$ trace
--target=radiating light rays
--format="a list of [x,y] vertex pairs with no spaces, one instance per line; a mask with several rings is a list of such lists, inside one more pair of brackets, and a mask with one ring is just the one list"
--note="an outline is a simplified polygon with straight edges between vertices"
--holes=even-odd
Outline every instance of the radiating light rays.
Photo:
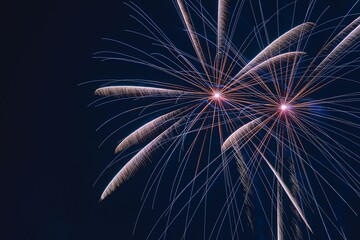
[[[133,99],[145,105],[128,110],[124,114],[135,112],[139,114],[136,118],[110,134],[106,140],[114,136],[123,128],[138,122],[143,122],[120,141],[114,151],[120,155],[110,165],[121,160],[126,160],[119,172],[114,176],[101,195],[101,201],[147,163],[158,149],[163,149],[163,155],[154,159],[155,169],[148,181],[144,192],[142,210],[147,199],[154,192],[153,206],[162,178],[177,154],[179,166],[174,174],[170,194],[170,204],[160,218],[166,218],[166,227],[160,237],[165,239],[169,229],[182,212],[186,212],[183,236],[184,240],[197,211],[204,209],[204,238],[219,238],[224,222],[228,221],[232,239],[241,237],[238,226],[244,231],[242,217],[245,213],[250,225],[254,229],[251,213],[255,204],[261,211],[273,238],[282,239],[294,236],[292,232],[306,231],[309,237],[318,227],[312,225],[312,216],[317,214],[330,240],[327,221],[332,224],[341,236],[345,238],[341,228],[337,227],[335,210],[326,193],[326,187],[334,192],[339,199],[352,210],[351,206],[326,176],[330,174],[360,197],[360,176],[353,165],[359,164],[357,151],[352,146],[360,147],[359,138],[354,131],[359,131],[359,108],[360,94],[357,89],[335,96],[325,96],[317,93],[333,82],[347,80],[346,74],[359,68],[360,58],[347,59],[348,55],[358,52],[359,24],[359,17],[345,27],[339,23],[331,35],[319,48],[315,56],[306,56],[306,43],[311,40],[316,25],[308,20],[315,5],[310,4],[304,22],[291,28],[271,41],[266,24],[272,18],[279,17],[279,10],[266,21],[260,0],[261,23],[256,22],[252,36],[247,36],[244,42],[233,42],[236,22],[246,1],[236,3],[236,13],[231,14],[230,0],[219,0],[216,19],[203,7],[201,1],[176,0],[174,3],[181,19],[192,48],[186,51],[179,49],[145,12],[132,2],[126,4],[138,14],[132,17],[146,29],[147,33],[132,32],[153,42],[161,51],[151,53],[123,42],[110,40],[136,53],[105,51],[97,53],[95,57],[104,60],[118,60],[133,63],[165,73],[165,78],[160,81],[129,81],[99,88],[94,93],[103,97],[103,103]],[[206,226],[208,206],[207,195],[217,179],[222,177],[224,184],[225,202],[213,226]],[[258,39],[260,48],[259,53],[249,60],[244,57],[248,39]],[[175,206],[186,193],[190,196],[178,211]],[[239,174],[234,178],[231,167],[235,160]],[[184,184],[184,178],[189,170],[194,178]],[[101,127],[121,116],[120,114],[105,122]],[[325,197],[324,206],[319,205],[319,197]],[[261,39],[260,28],[265,32],[266,40]],[[288,226],[287,219],[291,219],[294,224],[292,228]],[[238,200],[237,192],[242,192],[242,200]],[[149,233],[149,239],[160,219]],[[199,202],[193,202],[194,198],[200,198]],[[114,101],[108,97],[118,97]],[[195,19],[200,19],[200,26]],[[250,1],[252,12],[254,7]]]

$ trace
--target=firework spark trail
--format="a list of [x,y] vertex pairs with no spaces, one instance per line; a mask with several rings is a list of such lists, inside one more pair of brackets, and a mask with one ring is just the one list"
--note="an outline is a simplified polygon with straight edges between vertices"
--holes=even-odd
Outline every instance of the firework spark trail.
[[167,125],[172,123],[174,121],[170,121],[168,120],[173,120],[174,118],[175,117],[185,110],[186,109],[179,109],[163,115],[145,124],[130,134],[123,140],[120,143],[115,149],[115,153],[118,153],[132,145],[137,144],[141,141],[144,141],[150,138],[156,134],[160,127],[166,127],[165,123],[167,123]]
[[293,44],[299,41],[300,37],[313,29],[314,25],[313,23],[307,22],[309,23],[304,23],[290,30],[279,37],[270,44],[265,48],[257,55],[233,77],[236,79],[258,64],[277,53],[283,50]]
[[119,185],[130,177],[140,166],[145,164],[145,161],[149,156],[153,150],[161,145],[161,140],[169,136],[170,133],[176,129],[181,121],[185,119],[181,119],[174,124],[154,139],[148,144],[140,151],[118,172],[105,189],[101,196],[101,200],[105,199],[108,195],[116,189]]
[[246,135],[250,133],[249,132],[253,131],[253,128],[257,126],[261,123],[261,117],[256,119],[255,119],[244,125],[237,130],[228,137],[224,142],[222,146],[222,151],[225,151],[231,147]]
[[358,17],[352,22],[348,25],[342,30],[333,38],[321,49],[317,55],[317,56],[321,56],[327,54],[328,50],[329,52],[331,48],[334,44],[335,45],[345,37],[352,31],[360,24],[360,17]]
[[225,43],[224,39],[226,34],[226,27],[227,15],[226,17],[228,10],[227,11],[228,5],[228,1],[230,0],[219,0],[218,3],[218,18],[217,16],[218,22],[218,35],[217,33],[218,41],[218,50],[217,54],[220,54],[223,50]]
[[296,209],[299,214],[306,225],[311,232],[313,232],[311,228],[304,215],[304,214],[296,200],[292,195],[291,192],[285,184],[278,172],[275,169],[267,159],[262,152],[258,149],[258,150],[260,154],[276,177],[287,195]]
[[191,20],[188,14],[184,3],[183,0],[177,0],[177,3],[180,10],[185,24],[194,49],[206,74],[208,77],[209,80],[210,78],[207,69],[205,65],[206,61],[203,51],[201,48],[201,45],[192,25]]
[[97,89],[95,92],[96,95],[105,96],[133,96],[131,95],[138,96],[154,96],[152,97],[161,96],[179,96],[187,92],[168,89],[156,88],[147,87],[131,86],[108,86],[110,87],[105,87]]
[[[315,84],[314,83],[321,75],[321,73],[331,66],[334,62],[347,52],[344,50],[354,43],[358,38],[360,34],[360,17],[354,21],[350,24],[329,43],[324,49],[327,50],[331,45],[339,40],[346,35],[346,37],[341,40],[341,42],[336,45],[330,53],[326,55],[326,56],[318,65],[313,72],[309,77],[311,78],[305,86],[297,92],[292,101],[294,101],[298,98],[302,98],[312,92],[324,85],[323,81],[320,81]],[[294,89],[297,89],[298,85],[303,81],[300,80],[297,85]],[[348,32],[351,30],[350,34]],[[306,71],[304,77],[306,76]]]
[[[271,69],[271,67],[275,67],[275,65],[279,64],[284,61],[287,62],[293,59],[296,59],[297,57],[305,54],[305,52],[287,52],[289,53],[284,53],[270,58],[266,60],[252,68],[247,71],[239,77],[233,81],[231,85],[233,85],[245,78],[250,77],[252,77],[256,82],[259,78],[259,72],[265,70]],[[259,83],[266,88],[267,92],[271,94],[272,94],[271,90],[265,85],[263,80],[261,79]],[[226,93],[230,93],[238,90],[238,88],[234,87],[233,88],[227,91]],[[240,85],[240,88],[244,86],[242,85],[244,84]]]
[[[218,14],[217,18],[218,22],[217,31],[217,51],[215,65],[216,63],[215,69],[222,69],[223,64],[222,64],[225,59],[224,57],[223,59],[223,52],[225,52],[225,46],[226,32],[226,28],[228,1],[230,0],[219,0],[218,3]],[[221,71],[220,70],[218,74],[217,72],[217,77],[218,79],[222,79]]]
[[246,214],[251,227],[253,230],[253,225],[251,217],[251,210],[252,204],[250,199],[251,189],[250,177],[248,171],[248,169],[243,156],[242,157],[240,149],[235,147],[235,156],[238,167],[238,170],[240,174],[241,184],[243,185],[244,191],[244,205],[246,205]]

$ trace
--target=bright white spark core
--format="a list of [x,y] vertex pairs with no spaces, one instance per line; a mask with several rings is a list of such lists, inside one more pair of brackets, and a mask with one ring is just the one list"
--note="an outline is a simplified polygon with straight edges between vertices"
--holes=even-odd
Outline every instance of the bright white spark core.
[[284,104],[282,104],[281,107],[280,107],[282,111],[286,111],[288,109],[288,105]]
[[219,92],[215,92],[214,94],[214,98],[219,99],[221,95],[220,94]]

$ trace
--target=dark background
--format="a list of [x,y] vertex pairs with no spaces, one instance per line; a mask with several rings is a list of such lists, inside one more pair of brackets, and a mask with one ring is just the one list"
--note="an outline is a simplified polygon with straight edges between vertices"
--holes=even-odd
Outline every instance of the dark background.
[[[1,96],[1,204],[1,212],[0,239],[142,239],[147,236],[146,217],[149,213],[149,222],[154,220],[151,211],[145,212],[145,217],[136,235],[132,236],[132,230],[136,216],[141,205],[140,197],[143,189],[143,178],[135,178],[118,190],[111,199],[102,203],[97,202],[103,188],[113,172],[101,179],[98,185],[92,186],[101,171],[112,160],[113,144],[106,144],[98,150],[98,146],[107,133],[98,133],[94,130],[111,115],[101,116],[102,111],[86,106],[97,98],[92,95],[98,84],[77,85],[87,81],[104,78],[131,76],[132,69],[126,68],[120,63],[101,63],[92,57],[95,51],[112,48],[100,38],[104,37],[132,41],[124,32],[125,28],[132,29],[133,24],[128,16],[132,12],[120,1],[49,1],[7,1],[1,8],[2,21],[1,26],[1,57],[2,61]],[[181,29],[181,23],[170,0],[159,4],[147,1],[139,3],[160,26],[175,32]],[[358,239],[359,218],[351,214],[344,217],[349,239]],[[345,12],[354,1],[338,1],[331,3],[333,11]],[[355,210],[359,210],[358,197],[352,201]]]

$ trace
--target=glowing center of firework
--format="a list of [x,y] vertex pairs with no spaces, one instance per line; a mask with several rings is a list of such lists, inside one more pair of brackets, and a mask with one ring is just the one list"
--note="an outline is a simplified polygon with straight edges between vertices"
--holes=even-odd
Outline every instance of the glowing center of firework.
[[215,92],[214,95],[213,95],[215,99],[219,99],[221,96],[220,92]]
[[282,111],[286,111],[289,107],[289,106],[285,104],[281,104],[280,108]]

